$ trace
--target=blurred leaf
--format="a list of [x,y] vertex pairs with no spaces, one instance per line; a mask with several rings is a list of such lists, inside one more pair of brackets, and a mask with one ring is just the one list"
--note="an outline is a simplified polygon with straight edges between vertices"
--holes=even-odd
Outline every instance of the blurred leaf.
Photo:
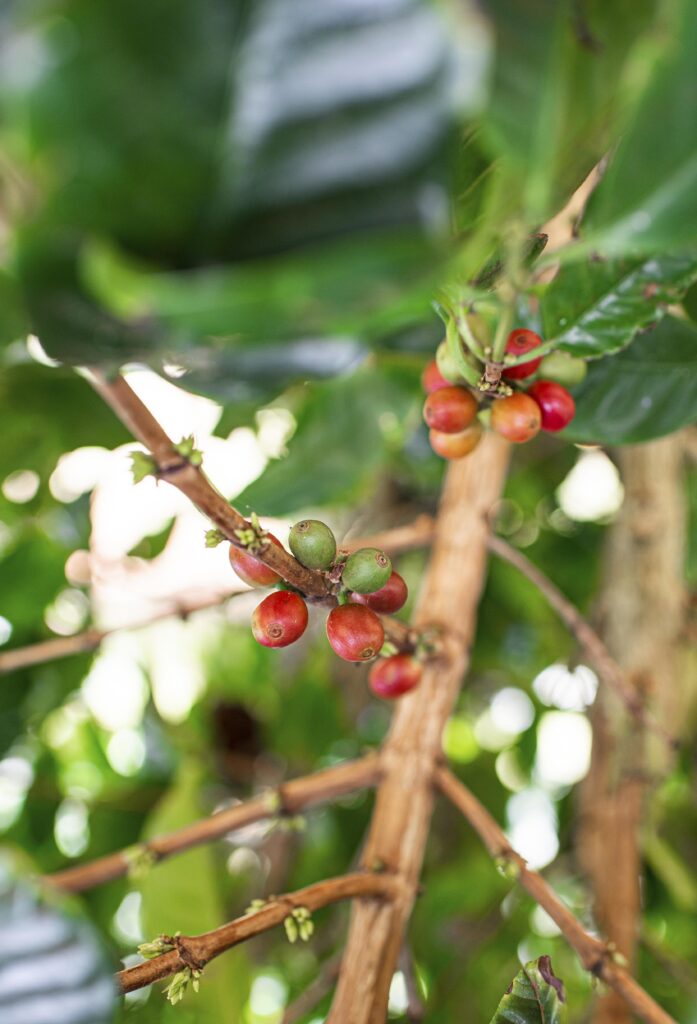
[[28,320],[16,280],[4,270],[0,270],[0,349],[11,342],[26,336],[28,332]]
[[663,316],[663,305],[677,302],[681,293],[697,275],[697,253],[640,260],[592,260],[562,267],[542,297],[541,310],[545,338],[557,338],[560,347],[578,356],[597,357],[613,353],[629,344],[637,331]]
[[492,1019],[491,1024],[560,1024],[563,1018],[564,990],[562,982],[554,974],[549,956],[542,956],[535,960],[528,962],[517,974],[500,1003],[496,1013]]
[[625,0],[610,5],[601,0],[577,4],[569,0],[528,0],[524,3],[511,3],[506,0],[487,0],[497,41],[492,92],[485,128],[497,153],[501,153],[508,168],[508,188],[515,188],[531,223],[538,223],[555,211],[607,150],[627,103],[622,83],[626,57],[636,39],[649,24],[655,4],[650,0]]
[[65,563],[69,550],[58,538],[52,537],[33,524],[15,535],[10,547],[0,560],[0,607],[4,615],[11,621],[17,638],[25,636],[39,621],[43,632],[47,632],[43,622],[43,614],[46,607],[54,598],[59,589],[66,586]]
[[234,501],[241,510],[252,510],[265,515],[279,515],[326,504],[357,501],[375,481],[391,444],[389,433],[390,428],[399,435],[406,415],[413,404],[416,376],[377,368],[373,366],[352,374],[308,388],[306,400],[297,414],[297,428],[289,443],[288,455],[270,463],[260,478],[243,491]]
[[[148,941],[160,934],[197,934],[219,926],[225,920],[220,882],[220,865],[212,846],[201,846],[154,866],[138,884],[143,897],[142,910],[143,929]],[[238,1020],[248,995],[249,975],[246,952],[240,949],[225,953],[224,962],[217,961],[206,967],[199,993],[190,997],[196,1000],[196,1020],[202,1024],[217,1024],[222,1019],[231,1021]],[[200,803],[201,777],[200,769],[194,761],[183,761],[176,782],[151,814],[143,835],[144,839],[169,832],[195,821],[206,812]]]
[[128,552],[129,557],[133,556],[143,558],[151,559],[156,557],[162,553],[167,545],[174,523],[172,518],[161,531],[155,534],[149,534],[145,536],[139,541],[137,545]]
[[[116,366],[126,361],[179,362],[192,371],[187,384],[218,393],[226,380],[252,377],[255,393],[270,393],[261,383],[262,373],[226,350],[248,343],[288,340],[307,345],[336,333],[353,356],[337,353],[338,373],[355,361],[355,335],[393,331],[425,315],[444,247],[433,244],[447,229],[447,138],[452,120],[450,81],[456,59],[451,40],[430,4],[417,0],[379,0],[368,8],[357,0],[321,5],[304,2],[289,16],[284,0],[257,5],[204,0],[205,11],[171,13],[157,0],[146,14],[135,0],[127,0],[108,14],[72,1],[62,8],[62,31],[71,37],[70,59],[61,59],[66,38],[50,24],[38,27],[37,38],[52,56],[28,95],[34,128],[54,175],[46,177],[51,198],[35,223],[24,230],[20,254],[21,275],[34,329],[49,354],[66,363]],[[122,287],[138,275],[85,274],[102,295],[93,296],[77,268],[84,240],[100,236],[173,271],[166,276],[144,275],[136,315]],[[231,270],[220,262],[282,251],[312,242],[318,246],[307,256],[288,256]],[[313,377],[311,357],[295,355],[296,374]],[[177,67],[176,88],[186,92],[186,103],[174,94],[169,67]],[[470,60],[463,75],[478,78],[477,61]],[[262,362],[266,370],[279,354],[273,349]],[[137,107],[139,118],[122,116]]]
[[0,455],[0,478],[17,469],[31,469],[37,472],[45,484],[61,454],[86,445],[94,445],[112,448],[129,440],[130,435],[87,384],[71,371],[63,369],[53,369],[29,361],[2,368],[0,375],[0,409],[12,429],[4,432]]
[[576,392],[577,415],[563,436],[572,440],[604,444],[624,444],[641,442],[665,435],[697,419],[697,326],[667,316],[655,329],[643,333],[626,349],[611,359],[591,364],[586,379]]
[[697,153],[694,146],[697,133],[697,83],[694,72],[697,61],[697,6],[690,0],[682,0],[671,7],[679,13],[665,34],[670,43],[667,52],[658,59],[654,75],[604,176],[591,198],[583,227],[587,243],[611,254],[638,253],[653,254],[657,251],[674,251],[694,244],[697,218]]
[[6,863],[0,864],[0,1019],[6,1024],[110,1024],[116,1004],[116,990],[110,965],[96,933],[77,916],[72,905],[69,912],[62,909],[54,892],[46,899],[28,883],[17,881]]

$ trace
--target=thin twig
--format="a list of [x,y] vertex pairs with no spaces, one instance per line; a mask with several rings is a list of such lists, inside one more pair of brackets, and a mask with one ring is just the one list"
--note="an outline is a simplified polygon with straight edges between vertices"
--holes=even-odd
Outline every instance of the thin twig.
[[[165,431],[122,376],[108,377],[101,371],[93,368],[89,371],[88,380],[123,423],[150,452],[156,465],[158,478],[165,480],[182,491],[234,546],[245,547],[240,541],[238,531],[254,530],[253,524],[246,519],[216,490],[200,468],[181,456]],[[288,551],[269,542],[264,548],[255,552],[255,556],[275,571],[286,581],[308,596],[325,597],[330,591],[327,581],[322,573],[305,568]]]
[[405,939],[400,954],[398,964],[404,978],[407,1001],[405,1015],[409,1024],[420,1024],[425,1018],[425,1009],[419,988],[411,948]]
[[372,753],[361,759],[347,762],[288,782],[277,788],[233,807],[225,809],[168,834],[153,839],[137,847],[128,849],[46,876],[45,881],[66,892],[82,892],[127,874],[134,863],[134,858],[142,854],[158,861],[196,846],[219,839],[240,828],[279,814],[295,814],[304,808],[325,802],[373,785],[378,781],[380,774],[379,754]]
[[[247,589],[212,597],[197,603],[178,603],[141,621],[107,629],[90,628],[72,636],[54,638],[21,647],[0,652],[0,675],[81,653],[96,650],[106,637],[118,632],[145,628],[154,623],[173,617],[185,618],[196,612],[219,606],[232,599],[253,592]],[[343,550],[353,551],[363,547],[377,547],[393,554],[429,545],[433,535],[433,520],[431,516],[423,515],[405,525],[373,535],[348,541],[341,545]],[[388,637],[401,647],[408,647],[413,641],[407,626],[395,619],[382,616]]]
[[0,653],[0,675],[81,653],[96,650],[106,638],[115,633],[144,628],[157,622],[176,617],[184,619],[197,612],[219,606],[250,591],[239,591],[222,595],[218,594],[199,602],[179,603],[157,612],[142,621],[105,629],[92,627],[80,633],[69,636],[53,638]]
[[281,1024],[296,1024],[307,1016],[333,988],[337,979],[341,963],[342,955],[341,951],[322,963],[320,972],[305,990],[291,1003],[286,1007]]
[[[573,604],[546,575],[523,554],[499,536],[491,535],[487,541],[490,551],[519,570],[539,590],[575,637],[594,665],[603,681],[615,689],[632,714],[674,750],[678,743],[647,710],[640,695],[631,684],[621,666],[616,662],[601,639]],[[59,658],[96,649],[105,637],[118,630],[99,630],[94,628],[73,636],[57,638],[0,653],[0,675],[9,672]],[[434,518],[422,514],[410,524],[347,542],[342,547],[351,551],[363,546],[375,546],[392,553],[429,545],[434,535]],[[116,629],[137,629],[171,616],[185,616],[218,604],[238,594],[215,598],[197,605],[181,606],[159,613],[145,621]],[[382,617],[387,636],[401,648],[408,649],[413,646],[414,636],[405,624],[388,617]]]
[[573,604],[545,574],[518,550],[497,535],[491,535],[488,542],[491,551],[517,569],[539,590],[575,637],[595,666],[602,680],[614,689],[632,715],[673,749],[677,746],[676,741],[666,730],[647,710],[640,695],[632,685],[624,671],[612,656],[607,647]]
[[361,896],[367,896],[377,899],[390,899],[396,894],[396,881],[387,874],[365,873],[358,872],[319,882],[290,894],[270,898],[262,908],[206,933],[196,936],[178,936],[173,950],[124,970],[116,974],[116,980],[123,994],[137,990],[193,965],[199,970],[223,952],[282,923],[294,908],[306,908],[311,912],[333,903]]
[[553,919],[568,942],[578,954],[584,968],[612,987],[645,1024],[676,1024],[673,1018],[664,1011],[617,960],[608,944],[588,933],[575,916],[564,904],[540,874],[529,869],[524,859],[511,847],[505,834],[488,811],[471,792],[449,769],[442,766],[436,770],[436,782],[440,790],[464,816],[479,835],[492,856],[512,866],[518,882],[549,915]]

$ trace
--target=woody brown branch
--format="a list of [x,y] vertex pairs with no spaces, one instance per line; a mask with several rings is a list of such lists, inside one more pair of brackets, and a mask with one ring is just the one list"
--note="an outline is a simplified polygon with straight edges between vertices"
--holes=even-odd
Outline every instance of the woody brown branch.
[[[670,746],[675,746],[675,740],[646,710],[642,699],[600,637],[571,602],[547,576],[524,555],[502,538],[493,534],[486,539],[490,550],[516,568],[539,590],[583,648],[604,682],[615,689],[635,717]],[[91,629],[71,637],[57,638],[0,653],[0,674],[97,648],[104,638],[117,630]],[[365,546],[379,547],[392,554],[428,545],[432,542],[436,523],[431,516],[421,515],[410,524],[344,543],[341,548],[352,551]],[[178,607],[122,629],[142,628],[153,622],[176,615],[184,616],[216,605],[237,595],[233,594],[187,607]],[[382,619],[387,637],[406,650],[414,644],[415,632],[397,620],[383,615]]]
[[[196,603],[179,603],[142,621],[108,629],[90,628],[73,636],[58,637],[0,652],[0,675],[78,654],[96,650],[106,638],[117,632],[144,628],[159,621],[175,617],[186,618],[196,612],[219,606],[250,591],[244,590],[214,596]],[[431,516],[424,515],[403,526],[374,535],[345,542],[342,546],[342,550],[355,551],[362,547],[377,547],[394,554],[430,544],[433,533],[433,520]],[[407,647],[414,642],[406,625],[392,618],[382,617],[383,624],[389,638],[402,647]]]
[[[223,810],[166,835],[152,839],[135,849],[151,855],[158,861],[200,845],[219,839],[238,829],[281,813],[292,814],[373,785],[377,782],[380,776],[380,761],[377,753],[372,753],[363,758],[328,768],[313,774],[289,781],[277,789],[255,797],[239,805]],[[45,881],[64,891],[75,893],[85,891],[127,874],[133,862],[128,849],[46,876]]]
[[398,891],[398,883],[387,874],[356,872],[316,883],[292,893],[277,897],[271,897],[261,909],[234,920],[216,929],[197,936],[178,936],[176,948],[159,956],[119,972],[115,978],[122,993],[127,993],[144,987],[194,964],[201,968],[227,950],[282,923],[293,909],[303,907],[311,912],[340,901],[361,896],[380,901],[392,900]]
[[[92,368],[87,379],[136,438],[149,450],[157,467],[157,475],[182,491],[234,546],[243,547],[237,532],[253,530],[253,524],[242,516],[213,486],[199,466],[194,466],[177,452],[171,439],[122,376],[108,377],[99,370]],[[331,598],[332,592],[326,576],[321,572],[307,569],[282,547],[270,543],[255,552],[253,556],[274,570],[279,576],[309,598]],[[382,617],[386,636],[399,647],[409,650],[414,646],[403,625],[387,617]]]
[[382,863],[402,883],[395,900],[386,905],[366,898],[354,901],[344,960],[328,1022],[334,1024],[384,1024],[388,994],[402,944],[404,931],[416,897],[433,804],[433,776],[441,751],[441,733],[456,701],[475,631],[476,609],[485,574],[489,512],[502,490],[508,458],[508,445],[490,433],[468,459],[449,465],[440,506],[429,567],[424,580],[414,623],[416,629],[437,628],[444,639],[439,657],[426,664],[420,687],[400,700],[383,751],[383,777],[378,789],[375,809],[362,860],[366,868]]
[[557,925],[569,944],[575,949],[584,967],[611,987],[645,1024],[676,1024],[673,1018],[662,1009],[621,964],[615,960],[607,944],[586,932],[579,921],[538,873],[529,869],[524,859],[511,847],[505,834],[488,811],[466,787],[447,768],[440,766],[436,772],[436,782],[441,791],[460,811],[479,835],[493,858],[502,858],[514,866],[518,882],[549,915]]
[[[92,368],[87,379],[137,440],[148,449],[154,460],[160,476],[187,496],[234,546],[243,547],[236,531],[253,529],[252,523],[247,520],[216,490],[200,468],[185,460],[175,449],[173,442],[123,377],[118,375],[110,379],[102,371]],[[305,568],[284,549],[274,544],[269,544],[254,555],[292,585],[310,597],[324,597],[330,592],[327,582],[322,573]]]
[[640,695],[598,634],[584,618],[575,606],[543,572],[539,569],[523,554],[500,537],[492,534],[487,541],[492,552],[515,567],[539,590],[575,637],[597,670],[601,679],[616,692],[630,713],[671,747],[676,743],[662,725],[648,712]]

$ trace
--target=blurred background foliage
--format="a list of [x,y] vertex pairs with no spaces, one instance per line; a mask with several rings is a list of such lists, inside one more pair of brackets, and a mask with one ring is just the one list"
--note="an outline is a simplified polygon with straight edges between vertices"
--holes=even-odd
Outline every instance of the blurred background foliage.
[[[127,472],[128,435],[70,365],[129,366],[129,379],[177,437],[195,431],[213,480],[242,511],[273,517],[280,535],[296,513],[318,511],[343,536],[358,536],[434,510],[442,471],[421,426],[419,373],[443,333],[431,303],[447,280],[468,280],[501,251],[506,225],[515,220],[533,232],[558,212],[610,147],[617,150],[581,225],[580,253],[520,316],[558,335],[565,348],[593,358],[571,439],[619,444],[662,436],[696,419],[697,298],[676,302],[695,275],[697,13],[688,0],[585,0],[430,4],[422,0],[295,0],[200,0],[195,4],[131,0],[9,0],[0,7],[0,403],[0,643],[12,646],[77,632],[92,622],[116,626],[145,620],[186,599],[236,590],[224,551],[203,551],[203,520],[148,480],[133,489]],[[219,609],[112,637],[99,650],[4,676],[0,688],[0,824],[8,847],[28,851],[44,873],[137,842],[285,779],[349,757],[381,742],[390,710],[368,696],[362,671],[340,664],[322,643],[319,616],[304,643],[279,655],[257,647],[248,632],[249,597]],[[470,676],[443,742],[455,768],[590,927],[589,893],[574,856],[574,786],[587,770],[595,677],[541,596],[507,565],[491,563]],[[519,962],[548,952],[569,993],[570,1021],[585,1020],[592,984],[545,915],[497,873],[478,841],[448,807],[438,808],[410,938],[429,1023],[489,1019]],[[82,902],[117,960],[159,931],[199,932],[236,915],[254,898],[347,870],[368,824],[371,798],[362,794],[309,814],[303,831],[258,826],[159,866],[139,884],[120,880],[87,894]],[[611,455],[543,437],[516,455],[497,525],[589,613],[599,591],[607,529],[622,502],[622,486]],[[697,1021],[694,763],[685,751],[658,792],[666,846],[647,871],[641,979],[679,1021]],[[272,1024],[341,946],[346,911],[320,912],[314,942],[299,949],[272,932],[207,968],[200,994],[172,1009],[156,991],[135,993],[118,1012],[121,1021]],[[690,507],[687,579],[697,579],[697,479],[692,468],[685,484]],[[426,554],[400,557],[398,567],[416,592]],[[404,977],[395,976],[390,1018],[406,1020]],[[327,1000],[304,1019],[321,1021]]]

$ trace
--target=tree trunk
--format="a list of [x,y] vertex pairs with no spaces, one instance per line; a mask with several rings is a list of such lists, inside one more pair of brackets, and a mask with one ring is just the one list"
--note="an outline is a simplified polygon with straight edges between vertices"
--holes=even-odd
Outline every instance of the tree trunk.
[[395,875],[400,887],[397,899],[388,903],[363,898],[354,902],[347,944],[335,998],[328,1019],[329,1024],[382,1024],[386,1017],[388,994],[403,940],[403,935],[416,895],[432,811],[434,771],[442,754],[441,733],[456,701],[475,632],[476,611],[485,576],[487,556],[488,514],[503,489],[508,458],[508,444],[489,433],[471,457],[451,465],[447,473],[429,566],[423,585],[414,624],[419,629],[434,627],[442,632],[444,654],[427,666],[419,689],[399,702],[383,753],[383,778],[377,792],[376,804],[362,862],[367,867],[383,866]]
[[[609,534],[600,607],[602,630],[606,644],[669,732],[678,730],[679,688],[676,684],[677,659],[686,606],[683,574],[686,534],[681,440],[679,436],[620,450],[619,460],[625,491],[625,502]],[[641,913],[640,892],[641,861],[640,838],[643,805],[652,782],[664,775],[669,766],[669,752],[651,735],[641,729],[612,692],[601,686],[593,712],[593,752],[590,772],[581,790],[579,854],[593,891],[595,916],[599,927],[634,969]],[[612,992],[597,999],[593,1024],[629,1024],[633,1017],[624,1003]]]

